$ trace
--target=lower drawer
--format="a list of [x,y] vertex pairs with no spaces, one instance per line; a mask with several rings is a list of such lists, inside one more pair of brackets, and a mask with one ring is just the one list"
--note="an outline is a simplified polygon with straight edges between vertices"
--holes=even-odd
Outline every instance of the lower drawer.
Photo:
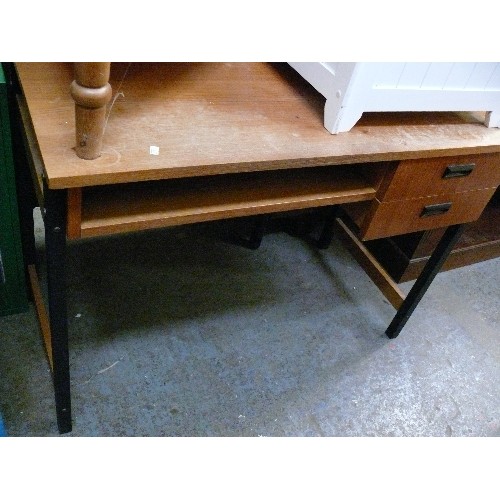
[[486,205],[495,192],[495,188],[443,195],[390,202],[382,202],[375,200],[370,207],[361,225],[361,233],[362,239],[367,240],[432,229],[462,223],[471,222],[478,219]]

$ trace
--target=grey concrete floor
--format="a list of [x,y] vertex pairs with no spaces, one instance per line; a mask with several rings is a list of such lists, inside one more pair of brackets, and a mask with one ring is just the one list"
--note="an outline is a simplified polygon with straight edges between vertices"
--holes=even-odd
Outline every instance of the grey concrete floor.
[[[284,233],[268,234],[256,252],[229,244],[214,236],[205,226],[192,226],[88,240],[70,244],[68,259],[68,281],[70,352],[74,428],[70,436],[500,436],[500,293],[500,268],[498,259],[439,274],[399,337],[391,341],[383,334],[395,311],[337,240],[328,250],[318,250]],[[52,384],[32,305],[27,313],[0,318],[0,406],[8,436],[57,436]],[[38,227],[37,245],[43,256],[43,237]]]

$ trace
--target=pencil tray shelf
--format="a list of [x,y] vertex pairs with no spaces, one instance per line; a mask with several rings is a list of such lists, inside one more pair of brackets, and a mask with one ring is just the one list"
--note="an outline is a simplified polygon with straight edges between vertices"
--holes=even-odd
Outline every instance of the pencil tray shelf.
[[[374,199],[376,190],[372,182],[360,174],[360,170],[349,166],[321,167],[301,169],[291,169],[208,176],[90,187],[83,188],[75,197],[80,203],[69,203],[68,224],[68,238],[79,238],[222,219],[340,204]],[[69,190],[69,196],[73,196],[73,190]]]

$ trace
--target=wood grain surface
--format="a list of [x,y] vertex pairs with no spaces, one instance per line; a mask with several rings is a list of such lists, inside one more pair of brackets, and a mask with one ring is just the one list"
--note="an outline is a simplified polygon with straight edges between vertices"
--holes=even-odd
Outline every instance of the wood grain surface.
[[[361,227],[362,240],[367,240],[426,230],[458,224],[471,222],[477,220],[485,207],[495,192],[495,188],[490,188],[456,193],[387,202],[372,201],[371,213],[367,214]],[[442,203],[451,203],[451,207],[446,213],[425,217],[421,217],[422,210],[427,206]]]
[[[74,150],[75,125],[73,103],[69,90],[73,75],[72,63],[16,63],[17,69],[29,109],[45,166],[49,187],[62,188],[262,170],[458,155],[500,151],[500,129],[486,128],[481,121],[485,116],[468,113],[366,113],[350,132],[332,135],[323,127],[324,98],[287,65],[283,63],[112,63],[110,80],[114,94],[108,111],[101,158],[86,161],[77,157]],[[151,145],[158,147],[159,155],[150,154]]]
[[[381,201],[391,201],[435,195],[443,195],[449,193],[463,192],[477,189],[496,188],[500,183],[500,154],[485,154],[481,155],[470,155],[450,157],[405,160],[399,163],[395,175],[391,177],[389,185],[377,191],[377,198]],[[444,178],[443,176],[448,166],[453,165],[460,165],[467,164],[474,165],[472,170],[467,176]]]

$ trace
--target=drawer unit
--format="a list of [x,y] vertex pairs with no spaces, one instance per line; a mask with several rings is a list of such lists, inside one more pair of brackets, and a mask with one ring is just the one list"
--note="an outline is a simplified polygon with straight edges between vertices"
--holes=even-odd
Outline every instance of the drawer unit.
[[500,183],[500,153],[405,160],[388,169],[377,191],[376,199],[367,206],[362,215],[356,217],[362,239],[367,240],[426,230],[474,221],[478,218]]

